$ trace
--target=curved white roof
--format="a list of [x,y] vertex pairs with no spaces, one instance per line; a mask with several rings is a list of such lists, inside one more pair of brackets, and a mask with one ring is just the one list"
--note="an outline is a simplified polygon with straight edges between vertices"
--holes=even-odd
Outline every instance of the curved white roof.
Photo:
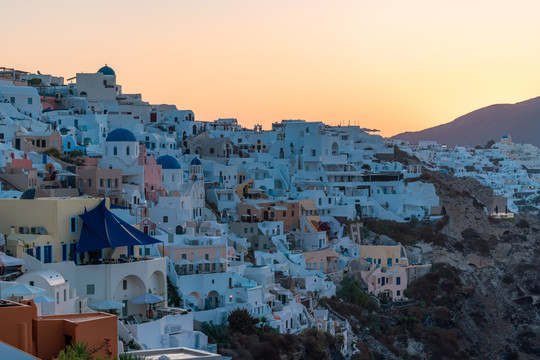
[[54,270],[46,269],[42,270],[35,271],[28,273],[28,275],[33,274],[41,277],[48,282],[49,285],[52,286],[60,285],[65,283],[65,280],[63,276],[58,272]]

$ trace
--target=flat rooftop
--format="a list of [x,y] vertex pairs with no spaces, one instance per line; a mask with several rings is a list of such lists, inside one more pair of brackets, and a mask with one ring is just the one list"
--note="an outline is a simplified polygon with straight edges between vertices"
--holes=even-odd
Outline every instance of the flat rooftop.
[[142,357],[146,360],[159,360],[162,356],[166,356],[165,360],[166,359],[175,360],[183,359],[196,360],[221,360],[222,356],[218,354],[211,353],[199,350],[181,347],[177,348],[160,349],[150,350],[143,350],[130,352],[127,354],[131,354],[135,356]]

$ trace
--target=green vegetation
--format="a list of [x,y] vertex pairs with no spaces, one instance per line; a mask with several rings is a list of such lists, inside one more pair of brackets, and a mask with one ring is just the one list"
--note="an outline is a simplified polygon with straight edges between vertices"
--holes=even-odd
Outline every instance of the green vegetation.
[[353,304],[369,312],[377,311],[378,307],[377,303],[371,298],[365,292],[361,290],[358,284],[353,277],[344,277],[340,285],[340,289],[337,291],[336,296],[344,300],[345,302]]
[[54,148],[49,148],[44,151],[43,152],[43,153],[55,158],[60,159],[62,156],[61,152],[58,149]]
[[33,86],[37,86],[42,84],[42,79],[36,78],[32,78],[27,81],[28,85]]
[[404,245],[410,245],[414,244],[419,240],[423,240],[424,242],[431,243],[438,245],[443,245],[446,241],[446,237],[439,232],[448,222],[448,217],[444,217],[433,224],[424,224],[416,218],[412,218],[408,223],[401,223],[390,220],[380,220],[372,218],[366,219],[365,224],[367,229],[379,235],[385,235],[396,241],[397,241]]
[[[110,339],[105,338],[103,343],[98,347],[90,349],[87,343],[83,342],[75,342],[67,346],[64,350],[60,351],[56,360],[107,360],[112,359],[112,353],[109,348],[110,348]],[[104,348],[107,356],[103,358],[96,354]],[[131,360],[129,357],[124,360]],[[125,359],[120,357],[119,359]]]
[[167,276],[167,285],[168,301],[168,305],[172,307],[177,307],[181,306],[182,300],[182,298],[178,290],[178,289]]

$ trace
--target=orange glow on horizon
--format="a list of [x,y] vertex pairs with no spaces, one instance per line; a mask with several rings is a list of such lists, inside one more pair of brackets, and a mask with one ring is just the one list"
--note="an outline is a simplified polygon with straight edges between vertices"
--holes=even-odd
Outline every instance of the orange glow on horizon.
[[242,125],[250,127],[258,122],[269,129],[272,122],[294,118],[336,124],[358,124],[363,127],[379,129],[385,137],[404,131],[414,131],[448,122],[475,109],[497,103],[513,103],[537,96],[540,56],[539,22],[540,2],[529,0],[510,2],[501,0],[437,2],[430,0],[389,0],[382,2],[350,0],[335,2],[312,0],[257,2],[247,0],[205,1],[157,0],[150,5],[145,1],[108,1],[76,2],[65,0],[29,1],[4,4],[0,30],[8,36],[1,52],[2,66],[62,76],[67,79],[79,72],[94,72],[106,63],[114,69],[125,93],[142,93],[145,102],[174,104],[181,109],[192,109],[199,120],[214,120],[220,117],[236,117]]

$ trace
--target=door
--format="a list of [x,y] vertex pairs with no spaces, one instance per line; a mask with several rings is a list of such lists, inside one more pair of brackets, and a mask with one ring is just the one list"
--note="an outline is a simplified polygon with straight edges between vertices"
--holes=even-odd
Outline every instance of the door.
[[52,263],[52,245],[45,245],[44,248],[44,258],[43,262],[46,263]]

